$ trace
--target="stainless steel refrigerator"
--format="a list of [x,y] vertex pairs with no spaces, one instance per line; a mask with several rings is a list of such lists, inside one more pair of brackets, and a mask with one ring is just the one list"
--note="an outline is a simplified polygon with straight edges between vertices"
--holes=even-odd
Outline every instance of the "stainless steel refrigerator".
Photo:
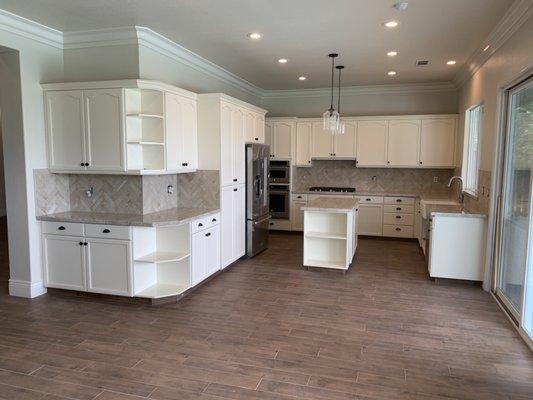
[[270,150],[268,145],[252,143],[246,145],[246,251],[247,257],[252,257],[264,250],[268,247],[269,223],[270,218],[269,207],[268,179]]

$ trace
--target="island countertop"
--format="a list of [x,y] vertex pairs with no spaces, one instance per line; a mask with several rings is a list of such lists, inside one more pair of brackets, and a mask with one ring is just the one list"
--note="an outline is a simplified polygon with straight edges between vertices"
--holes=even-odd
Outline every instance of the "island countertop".
[[347,197],[345,198],[333,197],[325,195],[309,201],[307,205],[300,208],[304,211],[316,211],[345,212],[349,212],[356,208],[359,200]]
[[80,212],[72,211],[38,216],[37,220],[44,221],[82,223],[93,224],[103,224],[127,226],[140,226],[149,227],[178,225],[205,216],[219,212],[219,208],[195,208],[180,207],[147,214],[124,214],[112,213],[90,212]]

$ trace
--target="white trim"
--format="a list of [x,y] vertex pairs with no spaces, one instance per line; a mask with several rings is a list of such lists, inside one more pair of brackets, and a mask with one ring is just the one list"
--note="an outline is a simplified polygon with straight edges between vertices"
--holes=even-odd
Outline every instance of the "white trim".
[[[482,44],[468,59],[465,64],[457,74],[454,79],[455,85],[459,88],[465,84],[484,64],[503,44],[507,42],[512,35],[533,15],[533,2],[530,0],[516,0],[511,6],[496,26],[491,32]],[[482,50],[488,45],[491,47],[486,51]]]
[[[396,84],[380,85],[352,86],[342,88],[343,96],[358,95],[387,94],[428,93],[455,92],[457,89],[452,82],[441,82],[439,83]],[[262,90],[262,99],[283,98],[312,97],[317,97],[330,96],[331,93],[329,88],[317,88],[313,89],[277,90]]]
[[28,19],[9,12],[4,10],[0,9],[0,30],[15,34],[59,49],[63,49],[63,33],[57,30]]
[[128,27],[122,27],[102,29],[80,31],[64,32],[63,37],[63,49],[66,50],[95,47],[98,47],[133,44],[137,46],[138,42],[137,31],[135,26],[130,26]]
[[43,282],[32,282],[20,280],[13,279],[9,279],[9,294],[12,296],[28,298],[34,298],[42,295],[48,292],[44,286]]
[[207,93],[205,94],[198,94],[198,99],[204,98],[203,99],[217,100],[228,102],[240,107],[256,112],[260,113],[264,116],[267,112],[267,110],[261,108],[233,97],[230,96],[223,93]]

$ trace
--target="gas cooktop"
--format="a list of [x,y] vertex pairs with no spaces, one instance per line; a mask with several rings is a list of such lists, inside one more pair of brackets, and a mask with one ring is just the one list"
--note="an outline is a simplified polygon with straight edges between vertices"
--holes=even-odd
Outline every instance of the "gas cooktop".
[[346,192],[353,193],[357,190],[356,189],[355,187],[327,187],[323,186],[325,187],[310,187],[309,189],[310,191],[325,192]]

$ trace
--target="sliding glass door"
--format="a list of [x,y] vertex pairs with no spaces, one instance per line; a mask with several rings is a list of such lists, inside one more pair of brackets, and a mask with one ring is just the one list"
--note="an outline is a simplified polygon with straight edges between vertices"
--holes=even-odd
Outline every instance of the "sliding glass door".
[[508,91],[507,127],[506,132],[504,164],[500,208],[500,248],[499,255],[497,295],[503,300],[509,310],[513,314],[525,331],[532,335],[533,327],[533,290],[531,286],[533,282],[532,207],[533,185],[533,77],[525,82]]

